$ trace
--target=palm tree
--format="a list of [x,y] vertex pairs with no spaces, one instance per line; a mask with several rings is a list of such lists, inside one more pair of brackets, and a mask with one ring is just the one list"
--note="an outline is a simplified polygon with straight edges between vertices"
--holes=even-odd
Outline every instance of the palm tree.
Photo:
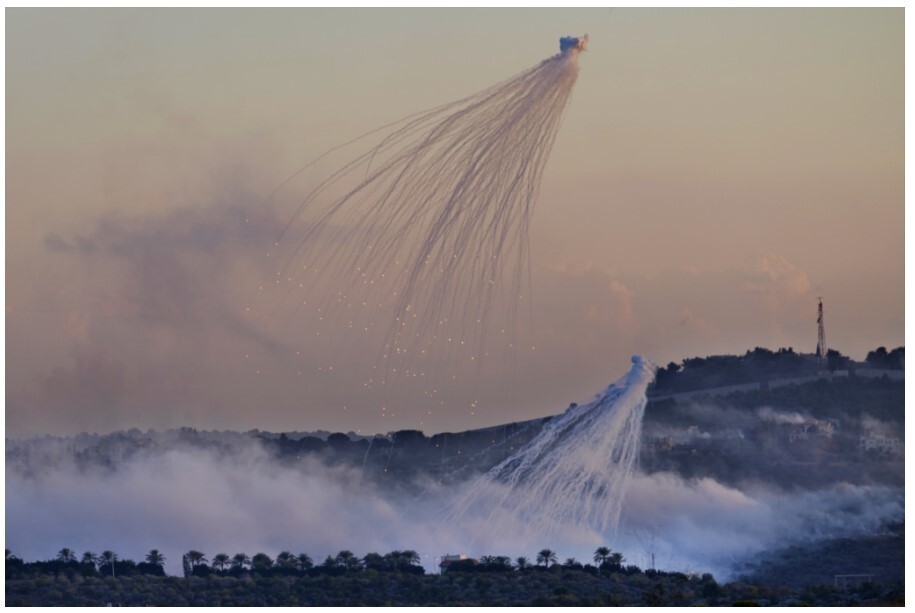
[[301,553],[297,558],[297,568],[302,571],[306,571],[314,567],[313,561],[310,556],[306,553]]
[[193,569],[208,562],[207,558],[206,558],[204,553],[196,550],[187,551],[186,555]]
[[227,554],[223,553],[219,553],[214,556],[212,563],[212,567],[220,571],[224,571],[230,562],[230,558]]
[[112,576],[113,578],[115,575],[115,564],[118,558],[117,554],[110,550],[105,550],[107,551],[103,551],[99,559],[99,567],[104,566],[109,566],[110,564]]
[[155,566],[163,567],[166,559],[164,555],[156,549],[152,549],[145,557],[146,562]]
[[540,565],[547,566],[558,563],[558,558],[556,553],[549,549],[544,549],[537,553],[537,564]]
[[85,551],[81,559],[81,563],[86,564],[90,564],[94,567],[96,567],[99,561],[99,557],[91,551]]
[[496,562],[496,557],[491,555],[485,555],[480,558],[480,562],[483,564],[489,565],[497,563]]
[[529,561],[526,557],[522,556],[517,558],[516,558],[515,562],[517,567],[519,571],[525,571],[530,565]]
[[259,552],[254,555],[251,559],[251,569],[265,570],[271,568],[273,565],[273,559],[265,553]]
[[617,552],[610,555],[609,560],[608,560],[613,567],[621,567],[625,559],[622,554]]
[[75,554],[72,549],[66,548],[62,548],[58,553],[56,559],[62,562],[67,563],[75,562],[76,558]]
[[563,565],[566,568],[573,568],[582,566],[577,562],[579,561],[573,557],[569,557],[571,558],[567,558]]
[[116,562],[118,558],[117,554],[110,550],[105,550],[99,557],[99,562],[106,565]]
[[365,568],[368,568],[378,570],[383,570],[388,567],[386,557],[374,552],[370,552],[365,555],[362,560]]
[[343,550],[338,553],[335,560],[338,565],[344,567],[349,571],[362,570],[362,561],[349,550]]
[[296,556],[289,551],[283,551],[278,554],[276,560],[276,564],[281,567],[288,568],[292,568],[296,566],[297,561]]
[[231,564],[232,568],[238,569],[242,569],[247,566],[251,566],[251,559],[244,553],[236,553],[232,558]]
[[596,548],[593,559],[595,563],[598,567],[602,566],[604,563],[608,561],[611,552],[610,548],[604,546]]
[[402,552],[398,550],[394,550],[384,555],[385,566],[390,569],[394,569],[400,567],[400,561],[402,554]]

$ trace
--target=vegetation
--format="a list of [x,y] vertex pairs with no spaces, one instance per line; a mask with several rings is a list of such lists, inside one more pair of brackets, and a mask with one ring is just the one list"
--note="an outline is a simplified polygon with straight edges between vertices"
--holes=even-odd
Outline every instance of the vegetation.
[[811,585],[833,584],[836,574],[859,575],[871,575],[875,582],[882,584],[902,582],[904,578],[905,538],[903,525],[887,527],[891,534],[853,539],[844,538],[821,541],[806,545],[796,545],[767,553],[750,562],[745,563],[741,569],[740,581],[753,584],[776,584],[802,590]]
[[732,355],[686,358],[679,364],[674,362],[658,369],[652,391],[658,395],[751,383],[774,378],[796,377],[815,373],[821,369],[816,356],[796,353],[793,348],[780,348],[776,352],[759,346],[742,356]]
[[723,355],[688,358],[679,363],[673,362],[658,369],[651,394],[660,395],[761,382],[777,379],[811,376],[826,370],[832,372],[850,369],[867,368],[882,370],[904,370],[904,347],[899,347],[888,352],[884,346],[868,353],[865,363],[857,363],[833,348],[828,350],[826,364],[821,364],[816,354],[799,354],[791,347],[773,350],[757,347],[742,355]]
[[[165,554],[153,548],[139,564],[110,551],[81,553],[63,547],[48,561],[26,563],[6,550],[6,603],[12,605],[231,605],[235,606],[546,605],[870,605],[903,603],[904,528],[898,530],[855,540],[844,539],[767,553],[738,570],[739,580],[721,585],[711,576],[638,569],[607,547],[598,547],[587,564],[546,548],[514,559],[495,554],[452,563],[444,574],[426,574],[416,551],[371,552],[360,557],[348,550],[316,559],[305,553],[206,553],[194,550],[169,555],[173,562],[181,562],[182,576],[165,576]],[[686,478],[711,477],[725,484],[757,483],[807,489],[835,483],[904,485],[904,462],[900,456],[860,451],[859,439],[873,430],[891,436],[904,432],[905,382],[888,377],[849,376],[778,386],[763,385],[718,396],[696,394],[689,401],[655,397],[647,406],[641,468],[644,472],[669,471]],[[487,469],[538,433],[549,418],[466,432],[428,437],[412,429],[369,440],[345,435],[262,438],[263,446],[278,460],[292,465],[317,460],[328,465],[355,462],[393,494],[421,475],[456,479]],[[743,355],[688,359],[661,369],[652,396],[821,372],[817,361],[790,348],[773,351],[758,348]],[[102,437],[77,453],[77,466],[108,466],[152,447],[152,442],[138,432]],[[888,351],[882,347],[868,354],[866,364],[853,364],[838,352],[830,351],[828,367],[894,369],[904,366],[904,347]],[[793,423],[763,418],[762,409],[828,425],[830,434],[792,442]],[[836,573],[874,575],[874,581],[843,590],[833,587]],[[182,429],[177,444],[192,447],[220,446],[192,429]],[[6,455],[26,472],[33,469],[27,447],[16,447]]]
[[869,352],[866,358],[866,362],[871,368],[897,370],[904,370],[905,351],[903,347],[898,347],[889,352],[883,347],[879,347],[875,351]]
[[[671,472],[686,478],[710,477],[730,486],[752,481],[773,484],[786,489],[821,487],[836,483],[903,485],[905,464],[902,456],[863,450],[860,445],[862,437],[878,434],[902,438],[905,409],[905,382],[884,377],[853,376],[814,380],[758,389],[740,390],[717,396],[698,394],[687,399],[663,398],[650,401],[643,422],[644,441],[641,449],[640,468],[646,473]],[[798,421],[809,425],[804,440],[793,440],[791,435],[799,428]],[[790,416],[791,420],[766,418],[766,411]],[[821,425],[828,429],[828,435],[819,435]]]
[[275,560],[263,552],[253,556],[216,554],[209,566],[201,552],[191,550],[182,556],[191,572],[185,577],[162,576],[162,553],[152,549],[140,565],[128,560],[115,561],[117,575],[106,575],[90,558],[77,562],[74,556],[59,555],[51,561],[26,563],[6,551],[6,604],[13,606],[102,606],[107,604],[133,606],[386,606],[415,605],[486,606],[513,605],[554,606],[595,606],[774,605],[797,604],[832,605],[865,604],[901,604],[903,596],[902,584],[876,581],[843,591],[823,584],[794,587],[742,577],[740,582],[721,585],[709,574],[700,575],[640,569],[632,565],[623,567],[623,556],[602,546],[594,552],[595,565],[580,563],[571,558],[558,565],[556,552],[546,548],[538,553],[539,566],[532,566],[523,556],[514,563],[506,556],[484,556],[479,560],[463,560],[443,574],[427,575],[417,563],[419,555],[413,550],[366,554],[361,558],[345,550],[315,566],[307,554],[280,553]]
[[[158,433],[133,430],[102,435],[81,435],[68,439],[7,441],[6,457],[7,469],[25,476],[38,474],[48,466],[72,461],[79,470],[114,470],[130,461],[174,449],[205,449],[221,457],[231,457],[254,441],[281,464],[307,471],[317,466],[357,466],[363,477],[394,497],[420,495],[424,483],[435,482],[445,487],[488,471],[538,435],[551,418],[541,418],[488,428],[427,436],[419,430],[405,430],[367,438],[351,433],[325,433],[209,432],[186,428]],[[743,354],[688,358],[658,369],[656,382],[650,389],[644,432],[650,437],[652,424],[670,426],[669,432],[694,426],[711,433],[710,426],[721,428],[725,421],[720,419],[706,427],[701,416],[687,410],[689,404],[745,409],[744,415],[758,423],[730,423],[727,428],[755,437],[760,420],[753,412],[761,407],[801,412],[808,416],[836,421],[836,441],[843,438],[856,448],[863,415],[902,427],[905,382],[888,377],[847,376],[824,380],[815,380],[826,369],[856,371],[879,368],[889,372],[904,365],[904,348],[878,348],[868,354],[866,362],[854,362],[832,349],[825,365],[814,355],[798,353],[791,347],[772,350],[758,347]],[[644,470],[670,470],[684,476],[712,476],[731,484],[741,479],[736,470],[763,446],[778,458],[784,456],[785,449],[774,449],[761,435],[749,449],[722,449],[720,440],[708,451],[709,461],[721,460],[713,472],[707,475],[679,466],[701,456],[704,450],[681,449],[690,456],[682,461],[670,455],[659,458],[646,457],[644,444],[641,464]],[[902,472],[894,469],[887,474],[881,469],[842,478],[854,482],[898,482]],[[760,389],[745,389],[727,396],[710,396],[702,390],[742,384]],[[807,377],[812,381],[777,387],[776,380]],[[752,479],[764,478],[766,463],[754,462]],[[687,400],[670,398],[681,391],[696,394]],[[835,453],[848,455],[857,451],[833,445]],[[788,470],[785,475],[801,473]]]

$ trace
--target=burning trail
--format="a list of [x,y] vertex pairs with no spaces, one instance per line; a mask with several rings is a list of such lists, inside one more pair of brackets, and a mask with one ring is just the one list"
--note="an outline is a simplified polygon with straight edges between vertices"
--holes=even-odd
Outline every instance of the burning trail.
[[578,57],[588,41],[586,36],[561,38],[560,53],[519,74],[469,97],[408,117],[349,143],[375,138],[375,145],[316,184],[302,199],[270,253],[274,266],[262,289],[280,289],[284,302],[304,311],[317,332],[327,330],[322,341],[343,327],[370,334],[377,330],[381,338],[379,369],[410,377],[420,370],[410,356],[457,354],[458,341],[467,346],[461,357],[477,359],[483,355],[466,356],[471,347],[481,347],[495,302],[505,306],[499,328],[511,329],[528,270],[528,231],[544,168],[578,75]]
[[648,360],[634,355],[630,372],[597,395],[590,403],[570,407],[566,412],[547,422],[541,433],[521,449],[488,472],[454,505],[449,522],[473,521],[482,530],[491,529],[493,537],[503,530],[520,530],[527,541],[534,543],[562,535],[579,535],[596,534],[606,538],[615,536],[627,484],[635,468],[638,457],[647,388],[653,379],[656,366]]

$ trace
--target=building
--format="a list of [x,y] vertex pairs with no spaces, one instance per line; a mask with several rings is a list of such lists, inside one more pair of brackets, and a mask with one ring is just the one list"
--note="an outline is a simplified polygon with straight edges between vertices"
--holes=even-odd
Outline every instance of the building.
[[893,455],[902,455],[904,447],[903,443],[899,438],[893,437],[888,437],[884,434],[874,433],[871,432],[859,438],[859,450],[866,453],[872,451],[882,454]]
[[464,562],[467,564],[475,564],[479,562],[475,559],[469,558],[465,555],[461,554],[454,555],[450,554],[445,554],[441,559],[439,566],[440,572],[446,572],[451,565],[460,562]]
[[792,424],[788,432],[788,440],[790,444],[800,440],[808,440],[815,438],[832,439],[835,432],[835,424],[830,421],[809,420],[801,424]]

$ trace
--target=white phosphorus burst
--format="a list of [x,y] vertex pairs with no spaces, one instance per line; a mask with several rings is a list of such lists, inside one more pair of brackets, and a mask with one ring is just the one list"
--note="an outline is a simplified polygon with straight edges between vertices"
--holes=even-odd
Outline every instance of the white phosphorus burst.
[[578,74],[578,56],[587,42],[587,36],[561,38],[560,53],[494,86],[463,99],[406,118],[354,140],[375,137],[375,145],[315,185],[300,202],[269,255],[274,265],[268,285],[281,290],[282,300],[311,313],[310,323],[333,334],[343,328],[368,334],[377,329],[384,336],[378,357],[377,384],[418,373],[414,356],[456,354],[464,343],[478,365],[491,314],[493,304],[503,305],[506,319],[497,327],[511,329],[529,269],[528,234],[541,177]]
[[483,532],[489,526],[496,530],[509,528],[516,531],[528,542],[571,534],[597,534],[610,539],[615,537],[627,484],[637,465],[647,388],[653,379],[656,366],[649,360],[634,355],[632,367],[627,375],[606,388],[589,403],[570,407],[566,412],[549,420],[538,435],[522,448],[485,474],[455,503],[448,522],[472,522]]

